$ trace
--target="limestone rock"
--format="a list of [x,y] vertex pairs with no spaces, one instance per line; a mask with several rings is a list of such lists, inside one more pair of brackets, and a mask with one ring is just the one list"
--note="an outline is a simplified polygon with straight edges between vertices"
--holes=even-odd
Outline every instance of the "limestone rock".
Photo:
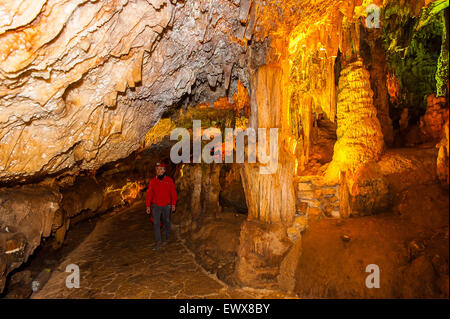
[[392,81],[388,81],[388,66],[385,53],[382,42],[382,28],[371,28],[363,30],[367,33],[367,39],[368,47],[370,47],[370,57],[365,62],[369,62],[368,70],[370,74],[371,87],[374,94],[374,104],[377,109],[377,117],[380,123],[385,143],[390,146],[394,141],[394,132],[392,122],[389,113],[389,99],[387,83],[392,83]]
[[421,131],[427,139],[435,140],[439,140],[444,137],[444,130],[445,124],[449,117],[449,110],[446,106],[446,98],[442,97],[436,98],[434,93],[427,98],[427,109],[424,115],[420,121],[420,127]]
[[290,292],[294,291],[296,283],[296,278],[299,263],[302,251],[302,242],[300,238],[291,248],[283,260],[280,265],[280,273],[278,276],[278,284],[281,289],[285,291]]
[[299,238],[301,238],[301,233],[297,228],[293,227],[289,227],[287,230],[287,236],[292,243],[296,243]]
[[449,185],[449,121],[447,120],[444,127],[444,135],[441,140],[436,147],[439,149],[437,160],[436,168],[438,177],[441,182],[446,185]]
[[221,190],[221,186],[219,182],[220,178],[221,164],[215,164],[207,165],[201,164],[185,164],[182,169],[182,175],[176,181],[176,185],[179,196],[178,213],[174,215],[172,221],[179,226],[182,233],[186,232],[193,231],[207,218],[214,218],[222,212],[222,208],[219,203],[219,195]]
[[317,197],[314,191],[300,191],[299,190],[298,195],[301,200],[311,200]]
[[11,189],[0,189],[0,282],[4,282],[4,277],[13,270],[21,265],[32,254],[36,247],[40,245],[41,238],[50,236],[55,214],[60,208],[61,194],[49,187],[37,186],[24,186]]
[[247,213],[248,211],[240,174],[238,165],[234,165],[230,170],[222,169],[221,176],[221,183],[220,202],[223,206],[227,206],[233,208],[236,212],[243,213]]
[[101,207],[103,199],[103,187],[97,183],[94,179],[90,178],[80,178],[77,181],[77,185],[67,189],[63,192],[63,196],[62,207],[65,212],[67,217],[71,218],[74,217],[81,212],[86,210],[97,211]]
[[305,191],[313,191],[313,187],[311,183],[312,182],[299,182],[297,188],[297,189],[299,193]]
[[233,283],[233,278],[239,242],[239,235],[242,222],[245,220],[246,215],[225,212],[215,219],[209,219],[202,224],[201,231],[193,232],[187,236],[187,245],[195,254],[197,260],[209,273],[217,274],[218,278],[228,283]]
[[[295,159],[278,142],[277,149],[276,167],[271,170],[264,171],[268,165],[245,163],[241,166],[241,174],[247,202],[249,218],[265,222],[281,222],[287,225],[291,225],[296,211],[295,203],[296,203],[293,179],[293,173],[295,169]],[[261,128],[271,129],[277,128],[283,132],[282,111],[285,104],[282,89],[283,75],[282,68],[275,65],[266,65],[258,68],[257,73],[251,81],[251,113],[249,121],[250,127],[254,129]],[[272,157],[274,152],[270,151]]]
[[310,206],[307,213],[309,223],[310,222],[314,222],[322,218],[323,214],[322,208]]
[[388,150],[381,158],[381,160],[377,163],[381,171],[381,174],[386,177],[393,194],[397,194],[411,187],[424,184],[429,184],[435,182],[437,178],[436,171],[436,159],[438,151],[435,149],[402,149],[400,150]]
[[351,181],[349,186],[351,199],[352,214],[369,215],[382,210],[388,208],[391,202],[391,195],[387,179],[382,175],[380,167],[375,163],[368,163],[357,170]]
[[236,91],[238,78],[248,87],[248,77],[237,62],[246,55],[246,48],[240,43],[230,41],[233,30],[241,27],[240,8],[229,1],[175,1],[159,0],[101,1],[71,0],[62,2],[26,0],[21,2],[9,1],[0,3],[0,11],[5,13],[0,23],[0,182],[25,181],[47,174],[98,168],[104,164],[126,157],[139,149],[146,132],[154,126],[167,108],[190,94],[192,101],[208,101],[227,94],[223,83],[212,91],[207,80],[207,74],[222,74],[222,69],[235,65],[229,72],[229,96]]
[[299,216],[294,218],[293,226],[297,231],[301,233],[306,230],[307,226],[307,220],[306,216]]
[[309,159],[312,162],[316,162],[322,164],[328,163],[332,160],[333,154],[333,149],[337,138],[336,135],[336,123],[329,120],[321,119],[319,118],[316,123],[316,126],[312,127],[311,138],[311,147]]
[[298,201],[297,200],[296,209],[296,214],[301,216],[305,216],[307,212],[308,204],[306,202]]
[[370,77],[361,60],[357,60],[356,62],[348,64],[342,71],[339,81],[339,86],[337,108],[337,141],[334,148],[333,160],[329,166],[326,173],[328,181],[329,180],[338,182],[339,172],[350,170],[354,171],[359,167],[370,161],[379,159],[384,147],[384,141],[381,127],[377,116],[377,112],[373,104],[373,94],[370,84]]
[[287,237],[285,228],[280,223],[268,224],[257,221],[245,221],[241,227],[240,244],[238,254],[238,262],[236,266],[236,275],[241,284],[261,288],[275,287],[277,278],[279,274],[279,266],[285,254],[291,245],[291,241]]
[[5,297],[8,299],[24,299],[29,297],[32,293],[32,287],[31,285],[33,278],[30,270],[22,270],[24,271],[19,271],[13,274],[10,278],[7,295]]

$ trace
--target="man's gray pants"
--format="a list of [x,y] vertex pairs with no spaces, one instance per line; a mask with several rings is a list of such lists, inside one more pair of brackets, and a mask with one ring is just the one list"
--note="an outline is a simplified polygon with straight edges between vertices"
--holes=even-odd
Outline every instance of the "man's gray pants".
[[160,206],[153,204],[152,205],[152,212],[154,220],[154,225],[155,241],[157,242],[161,242],[161,238],[160,223],[162,217],[162,219],[165,230],[165,240],[167,241],[169,237],[170,233],[170,230],[171,226],[170,221],[171,205],[164,206]]

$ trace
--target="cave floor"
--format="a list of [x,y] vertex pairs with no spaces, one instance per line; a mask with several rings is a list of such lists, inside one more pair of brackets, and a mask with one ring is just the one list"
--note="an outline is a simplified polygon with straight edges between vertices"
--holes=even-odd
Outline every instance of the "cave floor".
[[[302,256],[297,270],[298,271],[296,293],[303,298],[313,298],[319,296],[325,298],[441,298],[448,299],[449,283],[448,269],[449,261],[449,204],[448,191],[435,183],[411,186],[399,193],[392,209],[375,215],[342,219],[325,218],[312,223],[302,237]],[[366,268],[370,264],[379,266],[380,272],[380,287],[376,289],[367,289],[365,282],[368,275]]]
[[[30,298],[114,298],[135,299],[206,298],[228,299],[239,298],[251,299],[274,298],[288,298],[283,293],[269,290],[258,290],[247,288],[236,288],[228,286],[207,272],[195,262],[193,255],[186,247],[181,239],[174,234],[171,242],[158,251],[151,251],[154,244],[152,225],[142,202],[128,209],[102,216],[91,233],[71,252],[64,259],[54,270],[49,280],[41,290],[33,294]],[[80,288],[66,288],[66,278],[71,274],[65,270],[68,264],[75,264],[79,266],[80,272]]]

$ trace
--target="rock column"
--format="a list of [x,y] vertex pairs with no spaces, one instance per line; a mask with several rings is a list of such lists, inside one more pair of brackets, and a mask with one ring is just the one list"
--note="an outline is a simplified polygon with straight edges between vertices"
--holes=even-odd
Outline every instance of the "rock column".
[[[292,224],[295,214],[295,194],[293,180],[295,165],[295,159],[282,149],[283,134],[279,134],[278,145],[278,163],[276,171],[272,174],[260,174],[260,163],[252,164],[248,163],[242,164],[241,173],[248,209],[248,220],[242,225],[236,272],[237,278],[241,284],[256,287],[278,287],[279,281],[288,282],[291,276],[284,276],[280,280],[280,264],[294,243],[287,237],[287,228]],[[283,132],[282,121],[283,105],[282,80],[284,76],[282,68],[277,65],[266,65],[259,68],[252,81],[251,94],[251,125],[254,129],[261,128],[278,128],[279,132]],[[290,261],[285,268],[290,270],[294,262]],[[296,256],[291,256],[290,259],[296,260]]]

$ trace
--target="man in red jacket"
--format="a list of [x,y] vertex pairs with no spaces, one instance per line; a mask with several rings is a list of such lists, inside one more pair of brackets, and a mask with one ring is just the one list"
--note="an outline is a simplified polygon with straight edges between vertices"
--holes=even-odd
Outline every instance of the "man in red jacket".
[[146,210],[147,214],[153,213],[155,239],[156,243],[153,250],[157,250],[161,248],[161,242],[160,219],[162,217],[165,230],[165,236],[164,243],[167,243],[170,233],[170,213],[175,211],[177,199],[177,195],[173,179],[165,175],[166,167],[164,163],[157,163],[156,168],[156,176],[150,181],[146,197]]

